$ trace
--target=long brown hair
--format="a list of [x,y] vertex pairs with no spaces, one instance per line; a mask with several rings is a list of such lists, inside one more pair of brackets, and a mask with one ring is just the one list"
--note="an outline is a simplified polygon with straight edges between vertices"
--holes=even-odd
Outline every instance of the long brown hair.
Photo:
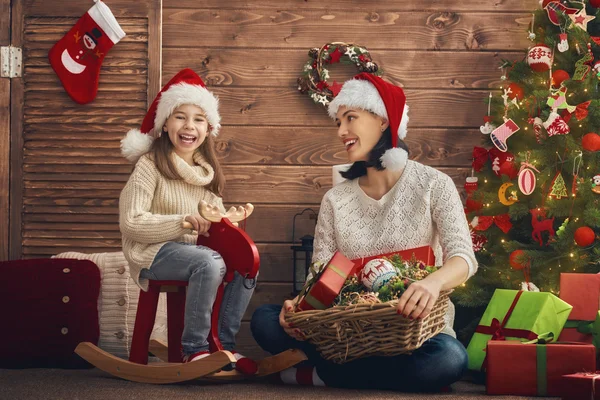
[[[179,180],[183,179],[177,171],[170,156],[174,149],[167,132],[162,132],[161,136],[154,140],[150,152],[159,171],[166,179]],[[214,138],[209,132],[204,141],[195,152],[201,154],[208,164],[212,166],[214,171],[214,175],[213,179],[206,187],[208,190],[221,197],[225,184],[225,178],[214,148]]]

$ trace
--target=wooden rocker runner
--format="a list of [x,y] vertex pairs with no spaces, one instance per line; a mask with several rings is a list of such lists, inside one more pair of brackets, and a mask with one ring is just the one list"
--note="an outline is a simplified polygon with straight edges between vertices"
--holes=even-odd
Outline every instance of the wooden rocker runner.
[[[231,207],[224,215],[215,207],[209,205],[203,201],[200,207],[200,214],[207,220],[212,222],[208,238],[199,234],[197,244],[206,246],[220,253],[227,267],[224,279],[218,290],[211,317],[211,328],[208,338],[211,355],[203,359],[183,364],[180,349],[184,317],[185,297],[187,282],[177,281],[150,281],[147,293],[141,290],[136,317],[129,361],[111,355],[89,342],[80,343],[75,350],[77,354],[94,366],[108,373],[121,378],[137,382],[163,384],[198,379],[213,381],[232,381],[265,376],[284,370],[306,359],[304,352],[297,350],[291,350],[257,361],[258,369],[254,375],[243,374],[236,370],[222,370],[235,365],[236,360],[232,353],[223,349],[218,337],[218,321],[225,283],[231,282],[236,271],[254,286],[259,267],[259,256],[255,244],[245,232],[233,224],[248,217],[254,210],[253,204],[248,203],[242,207]],[[149,341],[154,323],[160,292],[167,292],[168,345],[158,341]],[[148,350],[165,362],[159,362],[148,365]],[[184,220],[183,227],[191,229],[192,225]]]

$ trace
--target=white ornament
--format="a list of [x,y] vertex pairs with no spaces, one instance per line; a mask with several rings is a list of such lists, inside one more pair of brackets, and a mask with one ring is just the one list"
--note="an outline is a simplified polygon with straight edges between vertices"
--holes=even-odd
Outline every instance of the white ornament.
[[563,33],[559,34],[559,42],[557,45],[557,47],[560,52],[564,52],[568,50],[569,49],[569,45],[567,35],[566,33]]
[[356,56],[356,54],[354,48],[350,47],[346,50],[345,54],[351,59],[355,58]]
[[527,62],[531,69],[537,72],[541,72],[548,71],[552,65],[553,56],[551,48],[543,44],[538,44],[529,50],[527,58]]
[[375,259],[368,262],[363,268],[361,272],[361,280],[363,285],[369,290],[376,292],[393,277],[398,275],[394,266],[389,261],[382,259]]

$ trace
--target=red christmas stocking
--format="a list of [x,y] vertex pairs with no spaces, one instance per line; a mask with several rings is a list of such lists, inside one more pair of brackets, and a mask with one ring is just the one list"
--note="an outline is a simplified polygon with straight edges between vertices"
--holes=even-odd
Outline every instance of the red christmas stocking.
[[100,0],[95,0],[96,4],[88,10],[62,39],[53,46],[49,53],[50,64],[60,79],[63,86],[70,97],[77,103],[84,104],[93,100],[96,96],[101,64],[108,51],[126,35],[121,28],[108,6]]

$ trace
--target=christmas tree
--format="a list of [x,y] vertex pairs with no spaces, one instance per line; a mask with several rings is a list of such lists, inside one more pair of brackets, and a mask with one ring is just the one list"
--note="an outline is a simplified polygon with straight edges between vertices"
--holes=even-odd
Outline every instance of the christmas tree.
[[465,186],[467,192],[466,213],[472,229],[473,244],[479,264],[478,273],[453,293],[453,300],[464,307],[486,306],[496,288],[539,290],[558,293],[560,272],[598,273],[600,269],[600,173],[600,92],[600,0],[580,1],[552,1],[544,0],[533,14],[529,32],[523,32],[533,42],[522,60],[503,60],[500,90],[494,90],[487,99],[488,113],[481,128],[483,144],[473,150],[473,176],[469,177]]

